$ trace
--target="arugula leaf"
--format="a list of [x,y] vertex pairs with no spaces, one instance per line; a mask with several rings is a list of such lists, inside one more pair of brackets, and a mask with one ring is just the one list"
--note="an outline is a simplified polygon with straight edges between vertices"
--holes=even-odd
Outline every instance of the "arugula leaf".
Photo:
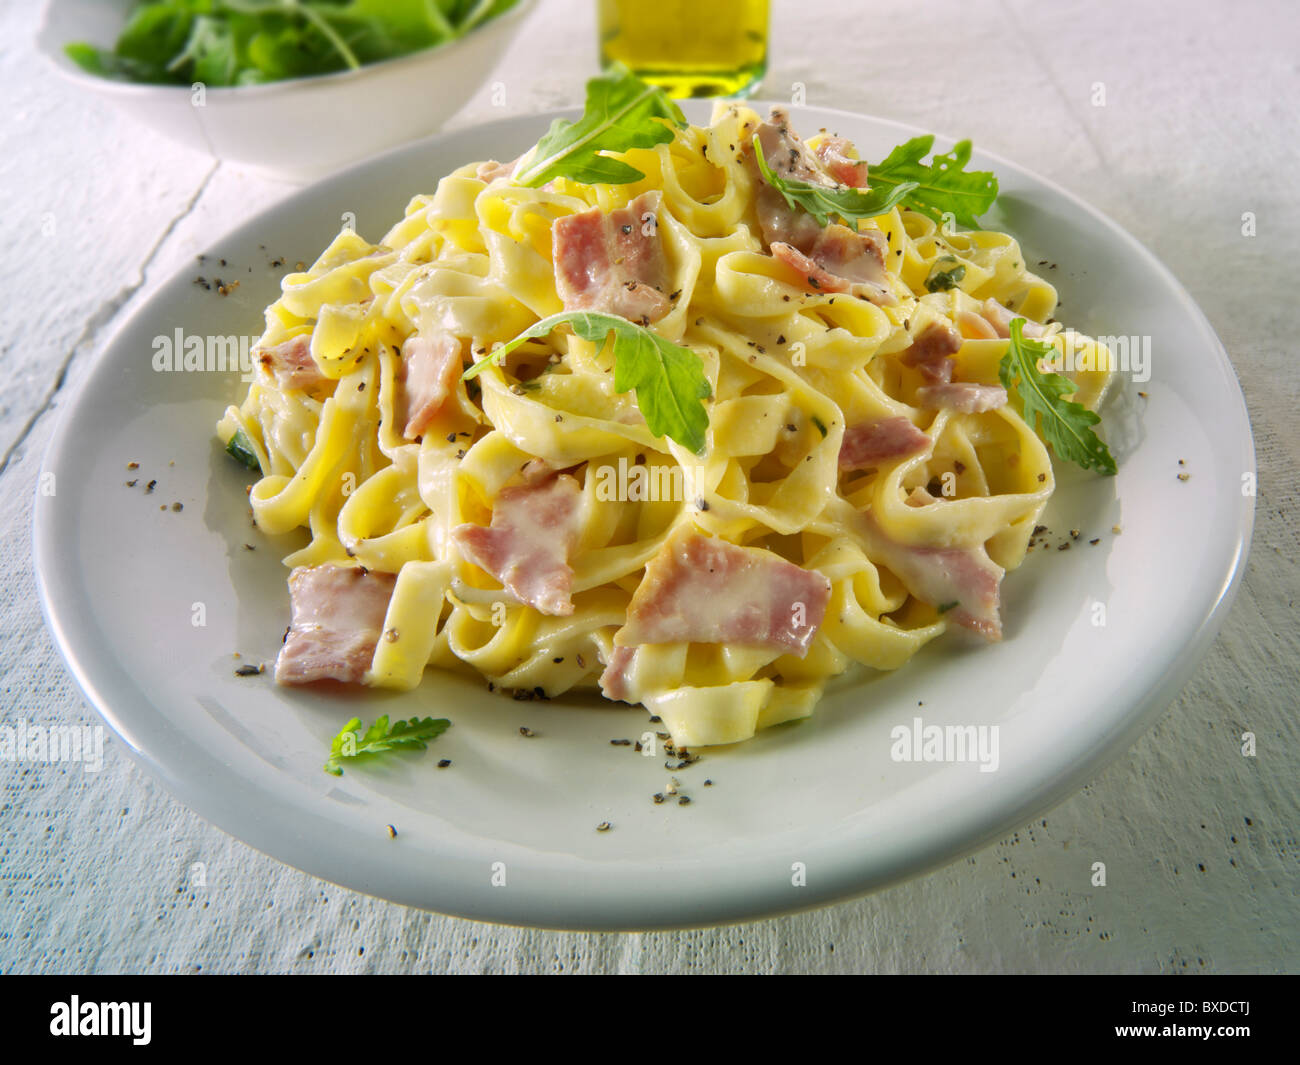
[[834,188],[798,179],[782,177],[771,170],[762,150],[757,132],[753,139],[755,158],[765,181],[779,192],[792,208],[801,208],[813,216],[822,227],[829,225],[831,216],[836,215],[854,223],[861,219],[874,218],[889,211],[917,187],[917,182],[903,182],[887,189],[865,189],[843,186]]
[[154,82],[167,80],[165,70],[137,63],[85,43],[69,43],[64,48],[65,54],[83,70],[90,74],[111,79],[144,82]]
[[1043,373],[1038,366],[1039,359],[1056,357],[1058,351],[1051,342],[1025,338],[1022,333],[1024,318],[1018,317],[1010,321],[1010,345],[999,366],[999,378],[1009,393],[1014,389],[1020,401],[1024,417],[1052,447],[1056,454],[1086,469],[1094,469],[1109,476],[1117,473],[1116,463],[1106,444],[1097,437],[1090,427],[1101,421],[1099,415],[1079,404],[1065,400],[1065,396],[1077,390],[1077,385],[1066,376],[1055,373]]
[[192,80],[215,86],[228,86],[235,83],[239,66],[238,47],[233,27],[212,17],[202,16],[195,20],[185,48],[167,66],[168,71],[176,71],[188,65],[192,71]]
[[654,332],[617,316],[594,312],[563,312],[547,317],[471,366],[462,377],[470,380],[488,366],[499,361],[530,338],[544,337],[560,324],[569,324],[577,335],[591,343],[602,344],[612,333],[615,362],[615,390],[621,393],[635,388],[638,405],[652,434],[668,437],[699,455],[704,450],[708,416],[701,401],[712,395],[700,358],[692,349],[673,344]]
[[424,750],[429,742],[441,735],[451,724],[448,719],[416,718],[399,720],[390,727],[388,715],[381,715],[362,735],[360,718],[352,718],[332,741],[330,757],[324,766],[326,772],[339,776],[343,774],[342,762],[367,755],[373,755],[395,750]]
[[933,146],[933,134],[912,139],[895,148],[880,165],[871,164],[868,169],[869,184],[897,187],[907,184],[912,186],[903,198],[904,205],[939,220],[949,211],[959,223],[971,228],[980,228],[976,217],[989,209],[998,196],[997,177],[991,172],[964,170],[972,151],[971,140],[964,140],[955,145],[950,153],[935,156],[928,166],[921,161]]
[[164,72],[171,59],[185,48],[195,22],[195,13],[189,5],[164,3],[137,7],[130,15],[119,37],[113,53],[117,58]]
[[650,147],[673,140],[674,133],[668,122],[680,128],[687,124],[681,111],[660,88],[644,84],[625,67],[616,63],[605,74],[587,81],[585,114],[575,124],[557,118],[538,144],[527,164],[513,176],[515,184],[535,188],[556,177],[566,177],[588,184],[629,184],[646,176],[633,166],[600,153]]
[[230,455],[250,469],[260,470],[260,464],[254,447],[242,428],[238,428],[232,436],[225,449]]

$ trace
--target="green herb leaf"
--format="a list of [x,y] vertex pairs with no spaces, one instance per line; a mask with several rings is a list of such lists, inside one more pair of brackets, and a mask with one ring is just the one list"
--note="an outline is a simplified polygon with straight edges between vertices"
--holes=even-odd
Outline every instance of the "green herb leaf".
[[698,455],[704,450],[708,416],[702,402],[712,395],[700,358],[693,350],[671,343],[652,331],[615,315],[576,311],[549,315],[469,368],[463,376],[470,380],[490,364],[496,363],[527,340],[547,336],[557,325],[568,324],[583,340],[600,345],[612,334],[615,363],[615,388],[619,393],[635,389],[638,405],[652,434],[671,438]]
[[1094,469],[1109,476],[1117,473],[1116,463],[1105,443],[1090,428],[1101,420],[1099,415],[1079,404],[1066,400],[1065,396],[1076,391],[1078,386],[1065,375],[1041,372],[1038,365],[1039,359],[1056,357],[1059,353],[1051,342],[1025,338],[1022,333],[1024,318],[1018,317],[1011,320],[1009,346],[999,365],[999,377],[1009,393],[1013,390],[1019,398],[1024,417],[1051,446],[1058,456],[1073,462],[1085,469]]
[[952,290],[964,278],[966,271],[965,264],[959,264],[947,270],[938,269],[939,264],[947,262],[958,263],[953,256],[944,256],[937,260],[925,282],[925,288],[931,293]]
[[418,718],[396,721],[390,728],[388,715],[382,715],[362,734],[360,718],[352,718],[332,741],[330,757],[324,766],[326,772],[340,777],[343,772],[342,762],[369,755],[375,755],[395,750],[425,750],[428,743],[440,736],[451,725],[448,719]]
[[951,213],[959,224],[979,229],[977,218],[991,207],[998,195],[997,177],[991,172],[964,170],[971,156],[972,146],[970,139],[959,142],[950,153],[935,156],[929,165],[922,162],[933,146],[934,136],[925,134],[895,148],[882,163],[869,165],[869,184],[890,187],[912,186],[903,198],[904,204],[941,222],[944,213]]
[[844,186],[830,187],[797,179],[782,177],[771,170],[764,156],[757,133],[753,139],[755,158],[765,181],[779,192],[792,208],[805,210],[815,218],[822,227],[829,225],[832,216],[837,215],[852,223],[884,214],[900,202],[918,185],[914,182],[906,182],[882,188],[863,189]]
[[556,177],[566,177],[588,184],[629,184],[646,176],[633,166],[601,153],[651,147],[673,140],[672,125],[683,128],[687,123],[681,111],[660,88],[646,85],[620,64],[614,64],[605,74],[587,81],[585,114],[575,123],[556,118],[524,167],[513,176],[515,184],[535,188]]
[[250,469],[255,470],[260,470],[260,463],[253,445],[242,428],[238,428],[232,436],[225,449],[230,455]]

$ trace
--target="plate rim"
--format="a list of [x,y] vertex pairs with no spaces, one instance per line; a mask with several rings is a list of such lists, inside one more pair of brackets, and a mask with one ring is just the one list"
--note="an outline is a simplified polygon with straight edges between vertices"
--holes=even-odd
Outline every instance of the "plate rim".
[[[88,702],[126,744],[126,754],[206,822],[277,861],[353,891],[416,908],[479,921],[571,931],[639,931],[710,927],[805,911],[859,897],[936,869],[980,848],[1064,800],[1140,735],[1185,685],[1223,625],[1244,577],[1254,524],[1255,498],[1243,496],[1236,518],[1233,556],[1217,562],[1218,593],[1187,640],[1155,681],[1133,700],[1119,728],[1093,741],[1068,772],[1012,789],[1012,794],[989,808],[957,817],[947,826],[929,826],[922,840],[891,861],[866,866],[838,848],[820,856],[824,841],[811,841],[806,852],[819,857],[830,871],[823,882],[795,892],[747,883],[745,892],[722,880],[680,902],[673,913],[666,906],[645,914],[644,899],[600,900],[578,893],[569,900],[518,900],[528,889],[498,895],[461,887],[458,900],[407,897],[380,873],[356,872],[356,861],[313,851],[302,860],[285,857],[283,809],[279,823],[246,815],[238,828],[230,827],[232,800],[220,793],[221,780],[210,786],[172,770],[159,755],[157,738],[134,737],[132,727],[112,707],[128,693],[106,689],[119,683],[101,660],[104,648],[73,643],[67,619],[76,617],[56,566],[51,566],[57,524],[50,499],[37,488],[32,520],[33,565],[42,615],[68,670]],[[1100,211],[1056,183],[994,152],[977,153],[1066,201],[1098,222],[1174,295],[1210,345],[1216,369],[1235,385],[1230,401],[1245,433],[1241,445],[1249,473],[1257,468],[1249,413],[1235,368],[1213,326],[1176,276],[1145,245]],[[207,242],[206,249],[238,241],[292,201],[330,185],[342,185],[366,169],[381,173],[387,160],[397,155],[436,154],[446,142],[534,122],[539,130],[556,117],[571,118],[582,110],[567,108],[506,117],[423,138],[349,166],[268,205],[252,217]],[[88,386],[123,336],[156,310],[171,285],[186,271],[184,265],[166,278],[102,343],[83,371],[46,444],[39,470],[58,469],[76,412],[93,400]],[[795,113],[836,117],[924,136],[928,132],[897,120],[827,107],[798,107],[780,103]],[[689,113],[709,101],[682,101]],[[936,144],[953,143],[953,139],[935,133]],[[743,101],[750,107],[765,106],[764,101]]]

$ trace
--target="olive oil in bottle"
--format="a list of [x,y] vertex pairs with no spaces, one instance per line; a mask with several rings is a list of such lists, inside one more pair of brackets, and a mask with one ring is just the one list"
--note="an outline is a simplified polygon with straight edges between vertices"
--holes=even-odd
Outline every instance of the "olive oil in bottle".
[[597,0],[601,67],[618,60],[644,81],[662,87],[673,97],[712,96],[748,96],[756,89],[766,71],[769,16],[769,0]]

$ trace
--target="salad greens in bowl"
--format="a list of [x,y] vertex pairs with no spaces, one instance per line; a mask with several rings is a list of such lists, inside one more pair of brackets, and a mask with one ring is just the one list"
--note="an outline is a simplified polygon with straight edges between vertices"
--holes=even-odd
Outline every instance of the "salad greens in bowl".
[[49,0],[37,42],[40,50],[62,75],[122,108],[171,139],[274,177],[307,181],[440,128],[481,87],[522,24],[534,0]]
[[197,81],[215,87],[245,85],[338,72],[394,58],[453,41],[516,6],[518,0],[137,0],[111,50],[83,41],[67,43],[64,52],[88,73],[138,82],[189,85]]

